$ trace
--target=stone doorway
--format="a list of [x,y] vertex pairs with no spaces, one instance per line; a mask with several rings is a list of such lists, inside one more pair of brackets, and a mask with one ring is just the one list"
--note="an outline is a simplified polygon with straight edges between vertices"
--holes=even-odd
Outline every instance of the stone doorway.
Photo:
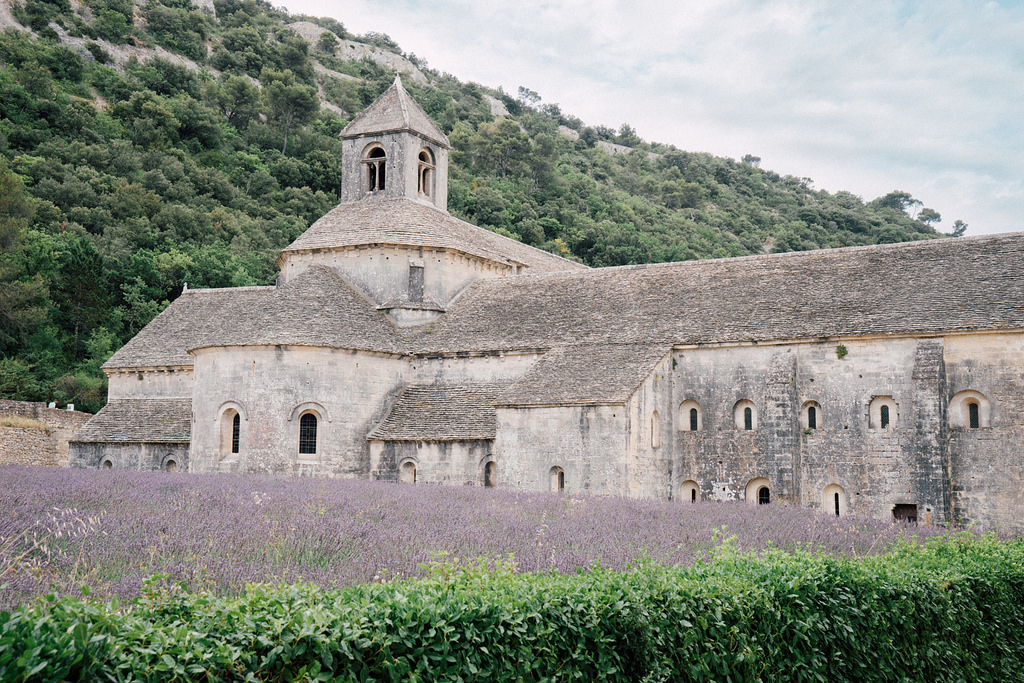
[[918,508],[917,504],[896,504],[893,509],[893,516],[895,520],[916,523],[918,515]]

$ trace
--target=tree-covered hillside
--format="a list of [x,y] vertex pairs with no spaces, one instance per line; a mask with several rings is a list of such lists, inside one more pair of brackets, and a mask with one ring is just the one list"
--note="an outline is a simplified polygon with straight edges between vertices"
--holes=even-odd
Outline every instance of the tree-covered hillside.
[[631,127],[591,127],[523,87],[514,96],[433,71],[381,33],[351,37],[337,20],[289,15],[260,0],[214,0],[211,10],[184,0],[84,0],[0,0],[0,20],[9,23],[0,39],[0,397],[67,402],[95,411],[106,401],[102,362],[178,295],[183,287],[220,287],[273,283],[276,253],[338,201],[341,147],[338,132],[393,81],[395,68],[406,69],[406,87],[452,139],[449,210],[466,220],[593,266],[702,258],[931,238],[939,215],[900,191],[867,203],[850,194],[814,191],[809,180],[762,171],[755,156],[736,161],[640,140]]

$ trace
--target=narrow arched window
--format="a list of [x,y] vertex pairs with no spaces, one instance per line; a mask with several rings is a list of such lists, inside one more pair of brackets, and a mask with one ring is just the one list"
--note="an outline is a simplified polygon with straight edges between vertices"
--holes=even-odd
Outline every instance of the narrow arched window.
[[758,505],[766,505],[770,503],[770,491],[768,487],[761,487],[758,492]]
[[432,157],[429,151],[424,149],[418,154],[418,193],[429,198],[432,194],[434,166]]
[[484,472],[484,487],[496,487],[496,463],[492,461],[486,464]]
[[837,491],[834,495],[834,512],[837,517],[840,516],[840,495]]
[[386,151],[381,147],[375,147],[369,153],[363,163],[365,164],[367,181],[367,191],[372,192],[385,190],[386,172]]
[[317,454],[317,416],[311,413],[305,413],[300,417],[299,444],[299,455]]
[[690,431],[698,431],[699,424],[698,419],[698,410],[695,408],[691,408],[689,412]]
[[696,499],[697,492],[695,488],[691,490],[691,503],[695,503],[697,498]]
[[880,424],[883,429],[888,427],[890,423],[890,413],[889,406],[883,404],[880,408]]
[[238,454],[240,447],[240,415],[235,412],[232,423],[231,452],[233,454]]
[[969,427],[972,429],[978,429],[980,426],[980,417],[979,404],[975,402],[968,403],[969,417]]
[[744,430],[749,431],[753,429],[753,412],[751,407],[745,407],[744,410]]
[[550,485],[551,492],[562,492],[565,488],[564,470],[561,468],[556,466],[551,468],[549,473]]
[[808,429],[817,429],[817,409],[813,406],[809,406],[807,415],[808,423]]

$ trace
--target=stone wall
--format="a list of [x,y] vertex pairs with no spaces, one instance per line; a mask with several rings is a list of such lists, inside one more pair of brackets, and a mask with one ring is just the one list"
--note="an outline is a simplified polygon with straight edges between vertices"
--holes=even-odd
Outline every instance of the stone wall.
[[[368,432],[381,421],[402,387],[407,363],[395,356],[319,347],[281,347],[256,346],[196,350],[195,355],[195,378],[190,470],[197,472],[221,471],[266,472],[368,477],[371,469]],[[316,454],[299,454],[300,423],[303,412],[317,415]],[[224,440],[225,421],[234,416],[233,410],[240,414],[239,453],[230,453],[230,440]]]
[[0,400],[0,415],[13,415],[30,419],[46,424],[50,429],[41,429],[30,427],[12,427],[0,426],[0,464],[18,464],[68,467],[68,442],[74,433],[93,416],[88,413],[49,408],[46,403]]
[[625,458],[628,446],[629,422],[627,405],[598,406],[557,406],[502,408],[497,409],[498,426],[495,447],[498,476],[498,486],[538,491],[556,490],[552,473],[556,468],[564,473],[564,492],[604,495],[627,495],[629,491]]
[[378,480],[410,482],[410,465],[415,473],[415,483],[425,483],[455,485],[483,486],[486,463],[492,461],[492,440],[456,440],[452,441],[371,441],[371,478]]
[[189,444],[153,443],[146,444],[136,443],[88,443],[76,442],[74,466],[91,469],[106,469],[144,471],[188,471]]

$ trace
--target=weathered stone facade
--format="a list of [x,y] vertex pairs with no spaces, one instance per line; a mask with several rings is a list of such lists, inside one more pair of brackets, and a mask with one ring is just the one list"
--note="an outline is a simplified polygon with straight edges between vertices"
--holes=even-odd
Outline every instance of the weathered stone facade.
[[1024,239],[1021,234],[673,264],[590,269],[459,221],[445,212],[448,141],[397,82],[344,131],[344,200],[282,252],[277,286],[187,291],[107,362],[111,401],[81,434],[71,456],[75,466],[158,469],[173,465],[195,472],[268,472],[456,485],[481,485],[679,500],[736,500],[795,503],[834,513],[1024,528]]
[[46,425],[46,429],[31,427],[9,426],[0,425],[0,464],[19,464],[58,467],[68,467],[69,441],[77,430],[89,421],[93,415],[79,411],[50,408],[44,403],[0,400],[0,415],[10,415],[27,418]]

